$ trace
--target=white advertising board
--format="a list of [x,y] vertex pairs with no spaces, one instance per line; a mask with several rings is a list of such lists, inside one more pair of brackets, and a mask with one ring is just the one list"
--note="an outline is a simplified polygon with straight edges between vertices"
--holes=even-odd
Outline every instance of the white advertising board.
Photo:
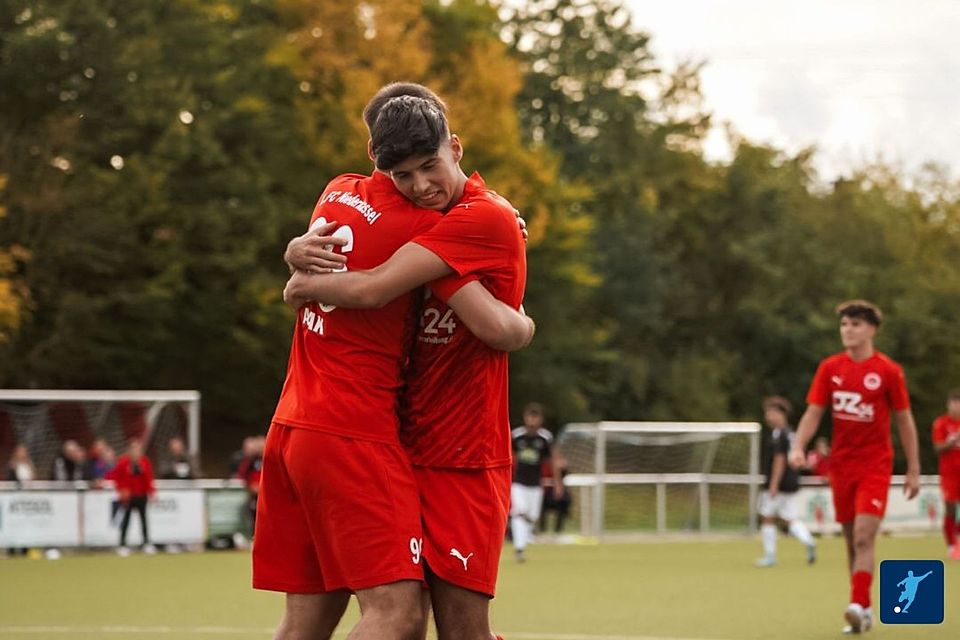
[[44,492],[39,491],[21,492],[0,492],[0,547],[66,547],[80,545],[80,528],[79,495],[73,490]]
[[[920,533],[935,533],[941,530],[944,507],[940,491],[937,486],[926,485],[922,486],[919,495],[912,500],[907,500],[900,485],[892,485],[889,490],[886,514],[881,527],[883,531],[901,532],[908,531]],[[816,487],[806,486],[800,489],[797,495],[797,505],[800,516],[813,533],[839,533],[842,527],[836,522],[831,493],[829,486]]]
[[[164,490],[160,489],[153,500],[149,501],[147,508],[148,532],[151,543],[162,544],[174,543],[185,544],[202,543],[205,539],[204,490]],[[113,491],[88,491],[83,496],[83,515],[82,544],[86,546],[115,546],[119,544],[120,524],[123,513],[117,502],[117,494]],[[126,542],[129,547],[142,544],[141,526],[139,513],[134,511],[130,517]]]

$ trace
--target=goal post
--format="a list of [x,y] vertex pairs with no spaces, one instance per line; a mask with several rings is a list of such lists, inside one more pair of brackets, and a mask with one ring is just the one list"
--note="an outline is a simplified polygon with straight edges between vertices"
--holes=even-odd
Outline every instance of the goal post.
[[86,449],[95,439],[103,439],[120,455],[131,438],[144,439],[151,458],[156,462],[167,455],[166,443],[173,437],[182,437],[190,454],[198,460],[200,451],[200,393],[195,390],[80,390],[0,389],[0,462],[5,461],[16,444],[26,445],[41,478],[45,477],[64,440],[73,439]]
[[583,535],[599,539],[611,533],[755,532],[759,471],[760,424],[750,422],[605,422],[567,424],[559,436],[557,447],[567,462],[569,474],[564,481],[579,503],[580,530]]

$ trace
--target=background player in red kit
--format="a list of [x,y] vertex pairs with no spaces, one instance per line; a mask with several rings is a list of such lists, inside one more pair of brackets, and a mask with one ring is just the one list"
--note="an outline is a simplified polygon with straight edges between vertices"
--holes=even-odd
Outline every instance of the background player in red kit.
[[939,457],[939,465],[940,483],[945,505],[943,528],[945,539],[948,546],[948,555],[951,559],[960,560],[960,547],[957,543],[958,532],[957,519],[957,507],[960,502],[960,389],[950,391],[947,400],[947,413],[937,418],[933,424],[932,442]]
[[[357,311],[316,304],[305,305],[298,316],[285,385],[270,430],[265,453],[254,550],[254,587],[287,592],[287,607],[277,638],[325,638],[331,635],[353,591],[360,602],[362,615],[350,638],[417,638],[422,636],[421,581],[421,530],[418,494],[406,453],[399,447],[397,408],[401,371],[415,323],[413,295],[403,295],[374,311]],[[419,208],[398,193],[388,176],[378,172],[371,176],[344,175],[333,180],[324,191],[312,215],[311,225],[338,222],[336,233],[354,266],[371,268],[384,260],[409,239],[429,229],[439,217],[437,212]],[[476,283],[457,298],[470,302],[458,310],[466,316],[501,313],[515,317],[520,339],[527,340],[530,320],[501,303]],[[509,319],[493,322],[509,327]]]
[[797,468],[803,467],[805,447],[814,435],[826,407],[832,408],[833,430],[830,479],[837,522],[841,523],[846,543],[851,582],[850,603],[844,614],[849,625],[844,631],[858,633],[872,627],[870,592],[875,561],[875,539],[885,511],[892,469],[893,453],[890,434],[890,415],[892,411],[907,462],[907,470],[904,491],[910,500],[919,492],[919,464],[916,429],[904,375],[900,365],[874,348],[874,338],[883,318],[880,310],[868,301],[856,300],[841,304],[837,310],[840,320],[840,336],[845,350],[820,362],[807,396],[808,407],[799,423],[795,440],[789,456],[791,465]]
[[400,249],[383,265],[373,270],[316,276],[296,273],[288,283],[284,298],[295,307],[307,299],[358,307],[379,305],[428,281],[431,292],[423,306],[420,332],[414,349],[403,415],[402,440],[411,456],[419,488],[424,528],[424,555],[436,621],[441,640],[490,640],[489,598],[493,596],[509,503],[511,472],[511,446],[507,396],[507,354],[492,350],[462,328],[458,315],[448,305],[472,282],[479,280],[499,299],[516,308],[522,299],[526,269],[524,247],[511,204],[487,188],[477,173],[468,179],[458,165],[463,153],[458,137],[450,135],[444,115],[421,101],[401,97],[386,104],[371,131],[372,150],[378,169],[388,171],[399,191],[419,205],[448,211],[438,224]]

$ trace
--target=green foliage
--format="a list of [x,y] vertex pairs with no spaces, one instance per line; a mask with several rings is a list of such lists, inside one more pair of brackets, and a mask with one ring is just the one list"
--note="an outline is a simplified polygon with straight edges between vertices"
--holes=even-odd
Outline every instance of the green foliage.
[[477,170],[521,211],[529,223],[527,310],[539,323],[535,345],[512,358],[512,408],[536,399],[547,404],[551,424],[584,419],[757,419],[762,395],[783,393],[800,407],[818,359],[839,349],[833,307],[843,299],[866,296],[888,313],[878,346],[906,366],[927,473],[936,470],[928,431],[948,388],[960,386],[960,341],[954,319],[960,316],[960,186],[944,168],[932,167],[909,177],[875,165],[828,185],[815,174],[812,149],[794,155],[740,140],[729,164],[707,164],[700,150],[710,120],[700,101],[697,64],[662,69],[621,0],[541,0],[503,5],[483,0],[386,1],[237,0],[134,3],[112,0],[0,3],[0,85],[0,129],[0,384],[5,386],[200,387],[209,430],[262,430],[272,411],[284,372],[292,316],[279,301],[285,270],[279,257],[287,238],[301,231],[316,194],[335,173],[368,169],[361,109],[378,86],[393,80],[420,81],[437,89],[450,104],[452,127],[465,143],[464,169]]

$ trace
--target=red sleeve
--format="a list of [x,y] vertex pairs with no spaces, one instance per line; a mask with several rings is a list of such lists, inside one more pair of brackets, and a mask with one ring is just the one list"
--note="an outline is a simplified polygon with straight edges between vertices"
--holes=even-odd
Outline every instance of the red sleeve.
[[806,398],[808,404],[814,404],[825,407],[830,405],[830,392],[828,383],[829,377],[827,360],[823,360],[819,365],[812,382]]
[[902,411],[910,408],[910,401],[906,383],[905,375],[902,368],[898,366],[893,366],[890,377],[889,396],[890,404],[895,411]]
[[513,214],[509,214],[512,219],[508,219],[507,212],[486,201],[473,201],[463,205],[459,205],[446,214],[428,231],[415,237],[413,241],[433,252],[447,263],[460,277],[503,266],[505,257],[511,255],[520,231]]
[[475,275],[470,275],[462,277],[455,274],[437,280],[432,282],[428,285],[432,292],[445,302],[464,286],[480,279]]
[[942,416],[934,420],[932,431],[932,444],[942,444],[946,439],[945,421]]

